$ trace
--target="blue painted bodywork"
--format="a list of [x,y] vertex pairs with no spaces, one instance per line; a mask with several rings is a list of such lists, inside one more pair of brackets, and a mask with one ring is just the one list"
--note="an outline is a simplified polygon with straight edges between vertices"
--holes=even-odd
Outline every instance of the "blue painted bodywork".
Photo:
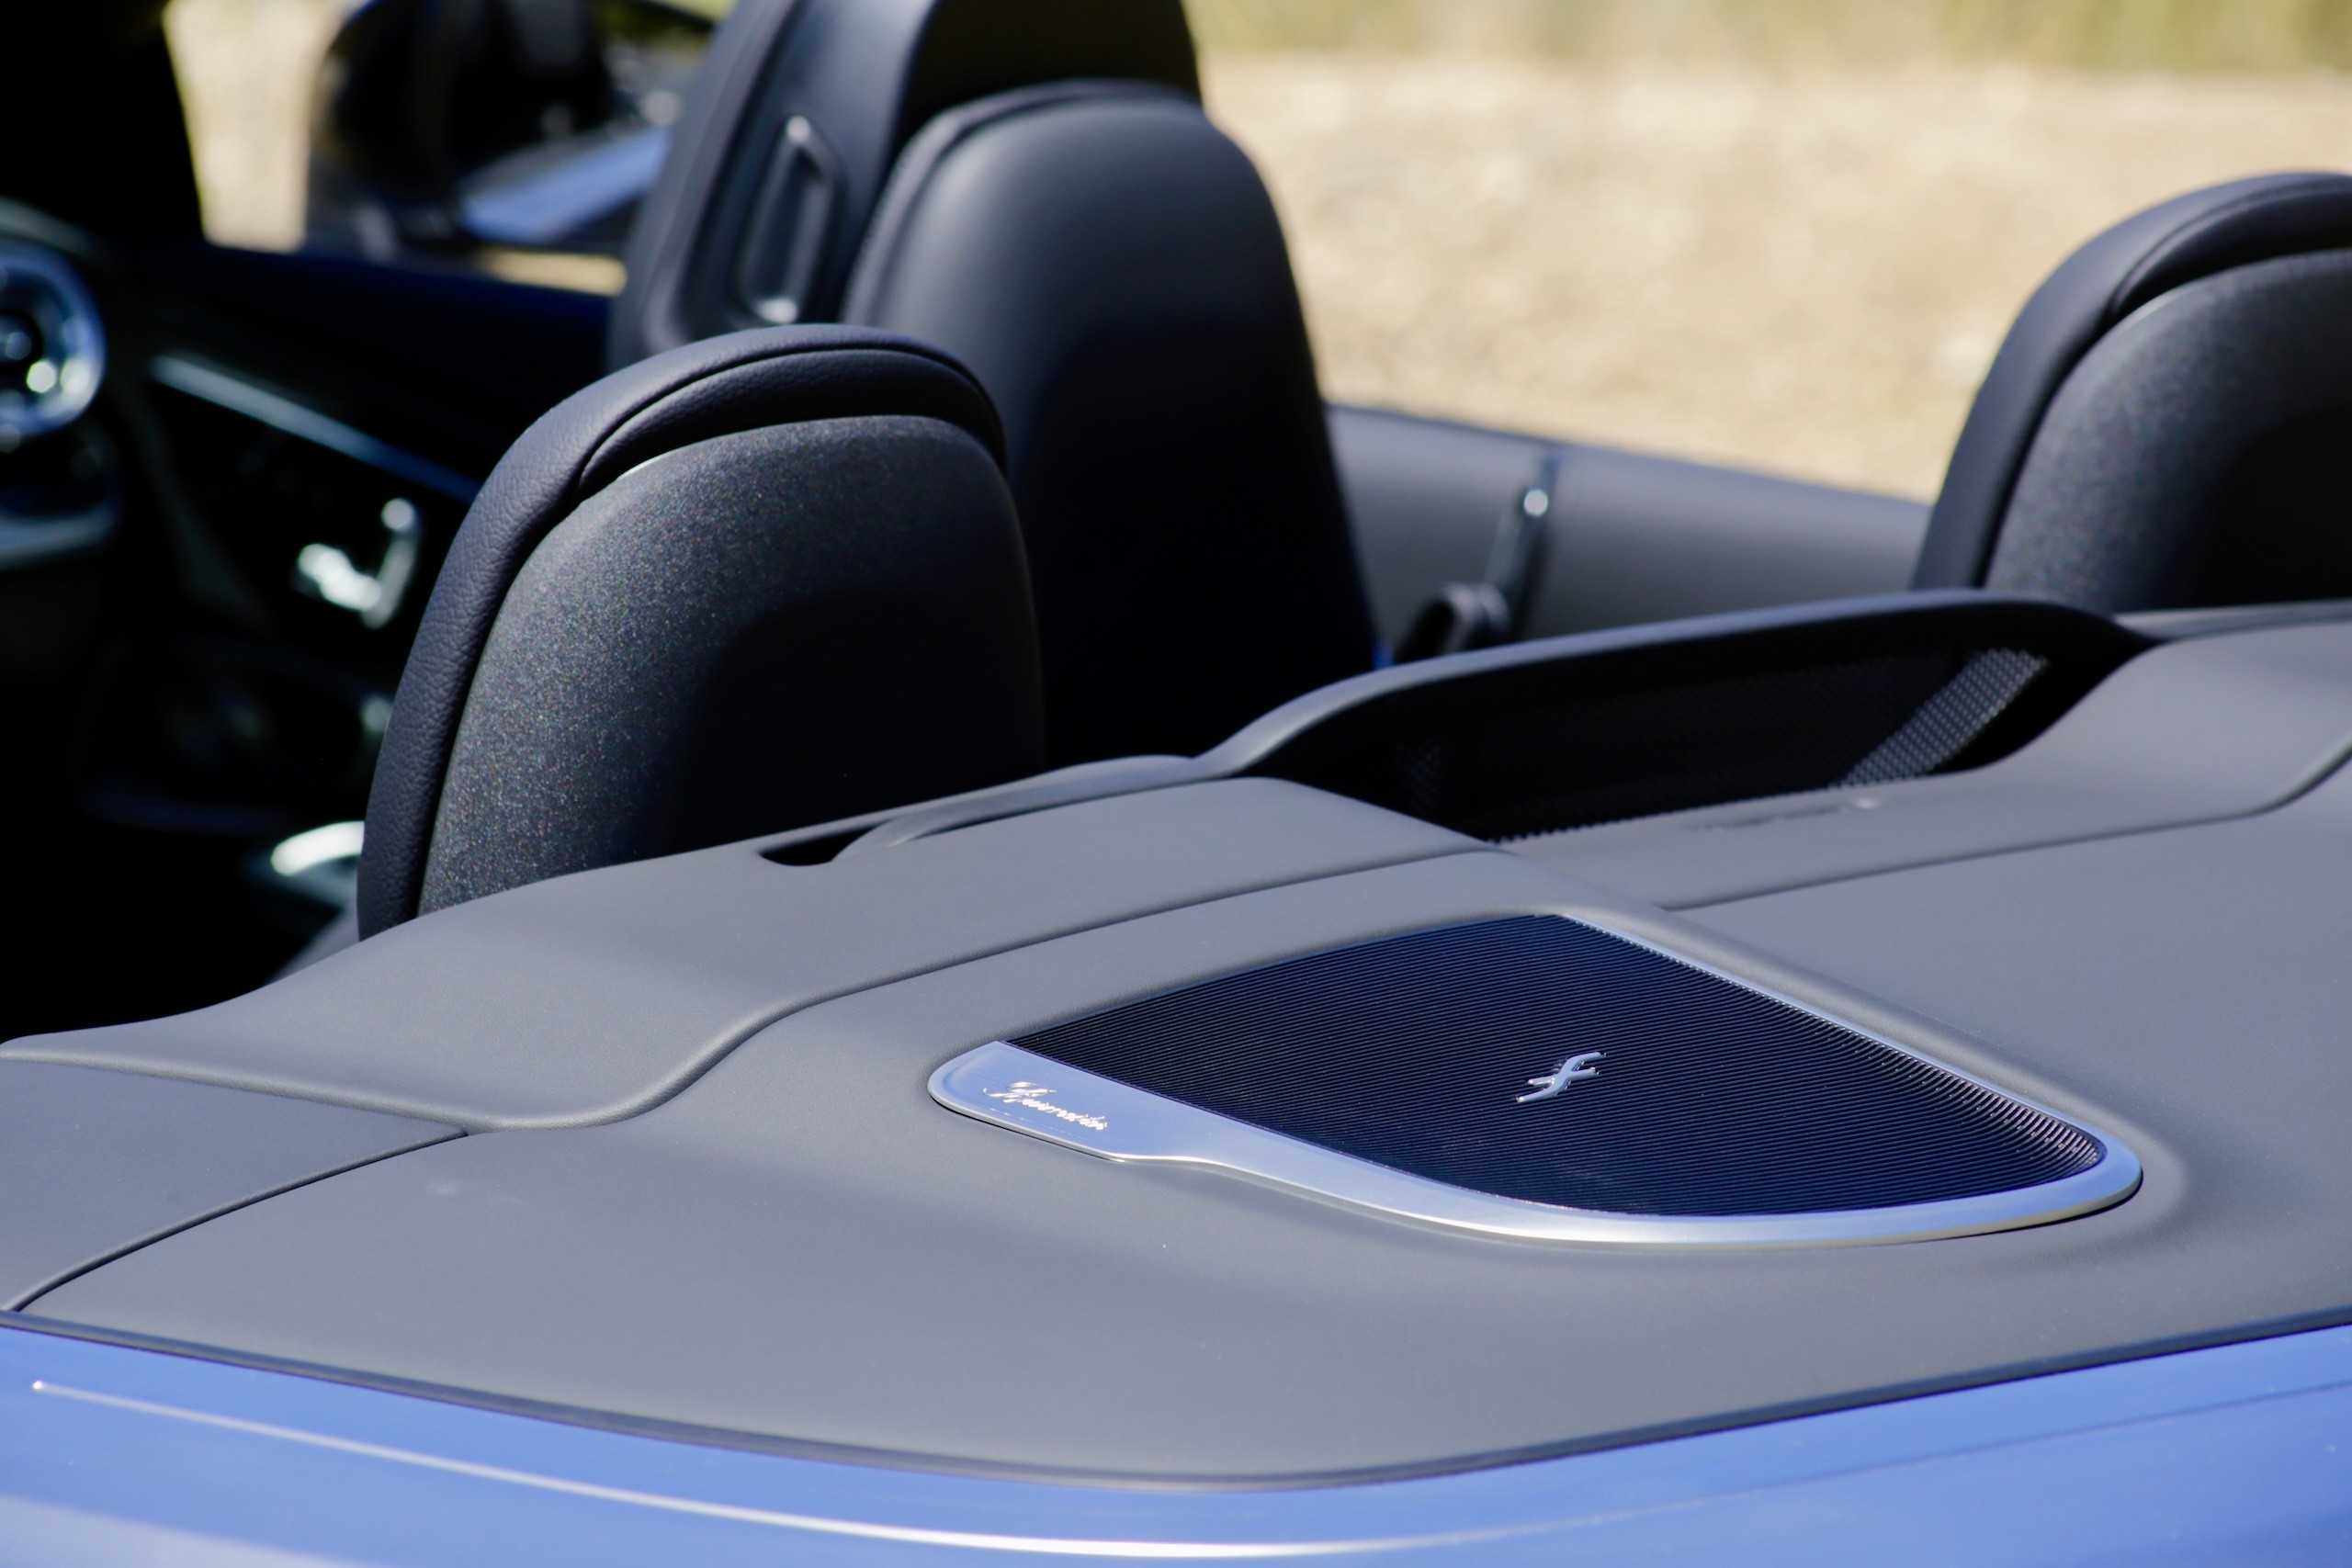
[[365,1562],[405,1564],[992,1561],[1023,1557],[1212,1561],[1294,1558],[1501,1562],[2310,1563],[2352,1562],[2352,1326],[2311,1331],[1564,1458],[1411,1480],[1329,1488],[1229,1493],[1069,1486],[850,1464],[663,1440],[17,1327],[0,1329],[0,1563]]

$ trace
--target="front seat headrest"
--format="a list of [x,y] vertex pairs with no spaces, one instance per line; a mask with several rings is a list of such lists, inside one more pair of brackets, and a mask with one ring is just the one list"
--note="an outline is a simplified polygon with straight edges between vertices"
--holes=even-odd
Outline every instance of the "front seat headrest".
[[1277,216],[1254,167],[1187,95],[1132,83],[1069,82],[994,96],[940,115],[907,147],[875,217],[851,281],[846,317],[938,343],[978,375],[1005,419],[1009,475],[1029,550],[1044,659],[1049,743],[1057,764],[1143,751],[1193,753],[1301,692],[1369,669],[1374,652],[1301,306]]
[[[2128,219],[2080,247],[2034,294],[2009,332],[1971,409],[1933,511],[1914,587],[1993,586],[2054,596],[2102,610],[2142,609],[2148,595],[2191,593],[2203,541],[2179,536],[2214,526],[2208,490],[2227,484],[2267,429],[2352,391],[2311,378],[2277,403],[2211,378],[2268,375],[2244,355],[2294,347],[2285,340],[2258,349],[2246,340],[2248,288],[2296,314],[2332,288],[2321,276],[2238,278],[2250,268],[2352,248],[2352,176],[2306,172],[2244,179],[2176,197]],[[2121,477],[2143,457],[2174,462],[2159,517]],[[2159,395],[2184,417],[2238,403],[2234,428],[2210,427],[2203,418],[2149,420]],[[2350,366],[2346,343],[2325,338],[2322,318],[2308,317],[2305,346]],[[2160,323],[2152,306],[2178,304],[2195,294],[2204,300],[2195,331],[2187,310]],[[2235,307],[2211,297],[2216,290],[2239,296]],[[2022,486],[2033,464],[2045,470]]]
[[704,341],[635,365],[582,389],[534,423],[499,462],[461,526],[432,593],[399,689],[370,796],[358,894],[363,935],[441,906],[542,877],[917,800],[1038,771],[1043,754],[1035,636],[1018,528],[1001,474],[1001,426],[972,376],[940,350],[885,333],[842,327],[772,328]]
[[835,320],[851,265],[895,160],[925,123],[954,107],[1001,92],[1069,78],[1112,78],[1156,84],[1198,97],[1197,66],[1182,0],[739,0],[714,35],[657,177],[630,231],[626,284],[610,317],[607,363],[616,366],[705,335],[771,322]]

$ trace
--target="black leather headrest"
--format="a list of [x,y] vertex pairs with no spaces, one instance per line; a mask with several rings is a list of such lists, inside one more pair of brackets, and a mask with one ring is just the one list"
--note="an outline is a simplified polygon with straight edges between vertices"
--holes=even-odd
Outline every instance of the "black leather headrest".
[[2352,245],[2352,177],[2324,172],[2258,176],[2179,197],[2130,218],[2083,245],[2036,292],[2013,325],[1971,409],[1934,510],[1913,583],[1917,588],[1968,587],[1982,584],[2020,470],[2052,399],[2089,348],[2126,317],[2165,293],[2226,269],[2286,256]]
[[943,344],[987,385],[1007,425],[1008,467],[1035,589],[1052,760],[1064,764],[1135,752],[1198,752],[1280,702],[1370,667],[1374,651],[1306,325],[1275,209],[1250,161],[1183,95],[1136,83],[1066,82],[997,95],[938,116],[903,152],[852,277],[849,315]]
[[677,448],[721,435],[808,421],[877,414],[925,416],[964,429],[1001,461],[1002,435],[993,407],[975,379],[946,354],[913,340],[874,330],[831,326],[768,329],[692,344],[607,377],[558,405],[526,431],[494,469],[457,535],[431,596],[400,686],[371,791],[358,896],[361,931],[368,935],[411,917],[417,906],[439,794],[475,670],[509,589],[538,542],[582,503],[636,466]]
[[[616,366],[698,337],[774,320],[831,321],[874,207],[899,153],[923,125],[956,106],[1014,88],[1077,77],[1148,81],[1198,96],[1197,67],[1182,0],[741,0],[715,35],[655,186],[642,205],[629,244],[627,285],[611,316],[608,362]],[[791,316],[770,314],[775,268],[806,274],[790,287]]]

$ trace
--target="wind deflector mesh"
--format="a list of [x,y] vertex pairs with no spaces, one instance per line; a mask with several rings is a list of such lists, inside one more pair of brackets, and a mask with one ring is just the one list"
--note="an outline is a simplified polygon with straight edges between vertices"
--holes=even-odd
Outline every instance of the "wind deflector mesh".
[[[1659,690],[1596,694],[1401,737],[1337,773],[1340,790],[1497,841],[1694,807],[1848,784],[1881,784],[1925,774],[1951,759],[2040,673],[2044,661],[2013,649],[1984,654],[1913,654],[1782,671],[1736,675]],[[1928,705],[1985,658],[2008,660],[2023,676],[1937,745],[1894,746]]]
[[1377,694],[1324,716],[1252,761],[1245,771],[1294,780],[1498,841],[1689,808],[1841,785],[1862,787],[1984,765],[2027,743],[2144,643],[2111,622],[2053,605],[2007,603],[1865,615],[1485,668]]
[[[1428,1179],[1499,1196],[1600,1212],[1645,1215],[1794,1214],[1879,1208],[1979,1196],[2060,1180],[2098,1165],[2104,1149],[2086,1132],[1991,1089],[1820,1017],[1590,926],[1558,917],[1525,915],[1382,939],[1225,976],[1046,1029],[1012,1042],[1043,1056],[1230,1118]],[[1584,1077],[1550,1097],[1529,1098],[1571,1057],[1597,1052]]]

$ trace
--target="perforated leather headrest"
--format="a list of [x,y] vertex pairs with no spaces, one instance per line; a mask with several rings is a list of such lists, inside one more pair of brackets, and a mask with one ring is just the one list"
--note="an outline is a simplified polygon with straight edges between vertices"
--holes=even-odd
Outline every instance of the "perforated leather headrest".
[[1934,510],[1914,581],[1915,588],[1973,587],[1984,583],[2018,479],[2043,416],[2068,375],[2099,339],[2133,312],[2166,292],[2227,269],[2295,254],[2352,246],[2352,178],[2326,172],[2257,176],[2190,193],[2129,218],[2080,247],[2033,295],[2008,333],[1971,409]]
[[508,591],[532,552],[560,521],[626,472],[667,452],[717,436],[811,421],[877,414],[920,415],[961,428],[1001,460],[1001,434],[994,410],[975,379],[944,352],[890,333],[846,327],[774,328],[702,342],[649,359],[582,389],[531,425],[496,467],[463,523],[434,589],[400,686],[371,793],[359,888],[360,922],[367,934],[410,918],[417,909],[439,795],[475,671]]

